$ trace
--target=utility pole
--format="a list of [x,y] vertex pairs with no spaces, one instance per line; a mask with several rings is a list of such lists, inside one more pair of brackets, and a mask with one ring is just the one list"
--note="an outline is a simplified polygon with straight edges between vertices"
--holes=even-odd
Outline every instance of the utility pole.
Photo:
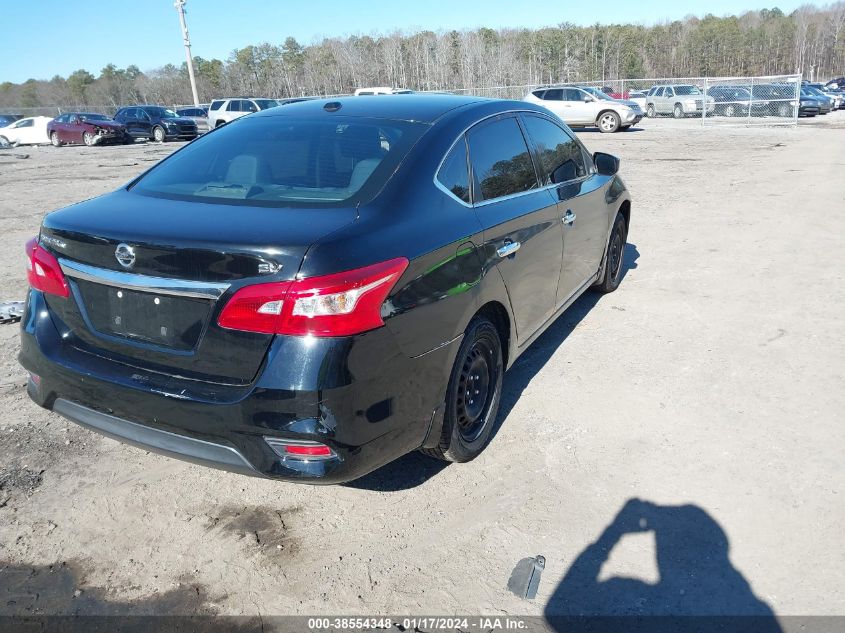
[[187,0],[175,0],[174,5],[178,12],[186,54],[187,67],[191,86],[194,105],[199,107],[199,102],[193,66],[192,60],[190,39],[185,17],[184,6]]

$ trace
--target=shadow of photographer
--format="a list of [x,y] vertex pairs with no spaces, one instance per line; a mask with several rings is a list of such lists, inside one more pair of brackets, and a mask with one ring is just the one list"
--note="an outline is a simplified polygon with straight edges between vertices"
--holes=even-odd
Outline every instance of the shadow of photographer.
[[[545,609],[545,615],[555,631],[572,631],[572,618],[597,618],[607,618],[595,630],[652,631],[656,630],[751,631],[766,633],[780,633],[781,629],[771,608],[754,594],[748,582],[729,560],[729,541],[724,531],[708,513],[694,505],[662,506],[637,499],[630,499],[594,543],[590,544],[575,560],[554,592]],[[617,576],[599,581],[601,568],[623,535],[653,531],[659,580],[654,584],[637,579]]]

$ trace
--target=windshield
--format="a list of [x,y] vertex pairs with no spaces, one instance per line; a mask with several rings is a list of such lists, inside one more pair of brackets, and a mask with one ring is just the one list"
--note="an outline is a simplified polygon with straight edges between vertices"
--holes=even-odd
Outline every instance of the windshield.
[[217,202],[259,206],[337,206],[367,200],[380,190],[413,144],[429,126],[423,124],[388,120],[340,117],[303,119],[280,115],[239,119],[214,132],[199,139],[153,168],[131,188],[138,193],[173,199]]
[[147,107],[143,109],[152,117],[155,118],[178,118],[179,116],[176,112],[170,109],[165,108],[161,107]]
[[260,110],[264,110],[275,107],[279,105],[278,101],[271,99],[255,99],[254,102],[256,103]]
[[593,87],[585,87],[581,89],[595,97],[602,100],[614,100],[605,93]]
[[91,113],[84,113],[79,115],[79,118],[86,121],[111,121],[110,117],[101,114]]
[[674,86],[675,94],[682,96],[691,95],[700,95],[701,93],[699,89],[695,86],[687,85]]

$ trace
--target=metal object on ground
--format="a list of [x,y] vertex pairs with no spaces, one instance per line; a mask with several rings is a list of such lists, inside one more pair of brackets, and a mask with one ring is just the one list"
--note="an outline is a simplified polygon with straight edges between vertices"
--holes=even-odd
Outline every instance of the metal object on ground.
[[508,581],[508,589],[520,598],[528,599],[532,599],[536,597],[537,592],[542,572],[545,567],[545,559],[541,554],[535,557],[525,558],[519,561],[515,567]]
[[4,324],[7,323],[12,323],[20,321],[22,317],[24,309],[24,302],[18,301],[13,301],[9,302],[0,303],[0,323]]

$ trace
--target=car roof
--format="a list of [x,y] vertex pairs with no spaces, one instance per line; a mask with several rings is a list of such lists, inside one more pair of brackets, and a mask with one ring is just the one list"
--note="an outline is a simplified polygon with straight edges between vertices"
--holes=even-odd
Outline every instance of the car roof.
[[423,94],[415,93],[410,95],[399,95],[368,99],[359,97],[311,100],[288,104],[283,108],[275,108],[253,113],[250,117],[278,116],[294,113],[307,115],[326,111],[323,107],[330,103],[340,104],[340,109],[333,111],[345,116],[353,116],[414,121],[432,123],[451,110],[479,103],[488,103],[496,100],[477,97],[435,94]]

